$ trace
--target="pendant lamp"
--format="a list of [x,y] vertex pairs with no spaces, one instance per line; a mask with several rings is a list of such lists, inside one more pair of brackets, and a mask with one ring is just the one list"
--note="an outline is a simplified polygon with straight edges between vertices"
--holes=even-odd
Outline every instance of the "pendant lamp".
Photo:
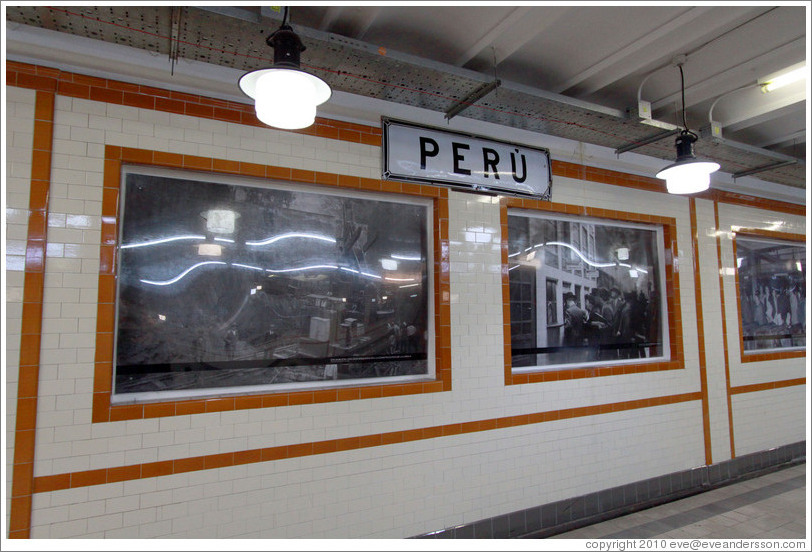
[[674,194],[686,194],[697,193],[708,189],[710,185],[710,174],[716,171],[721,167],[718,163],[698,160],[694,154],[693,145],[699,137],[688,129],[685,114],[684,74],[681,63],[679,67],[681,79],[682,107],[682,116],[684,128],[676,138],[677,157],[675,162],[655,174],[657,178],[666,180],[667,192]]
[[321,79],[300,69],[300,53],[306,49],[298,36],[286,22],[286,16],[281,27],[266,39],[266,43],[274,49],[274,63],[272,67],[247,73],[240,78],[239,85],[242,91],[254,100],[257,119],[270,126],[283,129],[298,129],[305,128],[313,124],[315,120],[317,106],[327,101],[331,95],[331,88]]
[[673,164],[669,165],[656,174],[657,178],[666,180],[667,192],[675,194],[688,194],[700,192],[708,189],[710,184],[710,174],[718,170],[721,166],[715,162],[699,161],[693,153],[693,145],[697,140],[696,134],[686,129],[680,132],[676,140],[677,158]]

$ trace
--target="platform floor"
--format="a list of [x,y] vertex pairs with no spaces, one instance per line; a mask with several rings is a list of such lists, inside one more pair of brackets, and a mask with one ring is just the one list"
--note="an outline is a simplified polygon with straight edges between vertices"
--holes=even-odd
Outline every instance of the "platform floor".
[[550,537],[552,539],[635,539],[644,538],[707,539],[808,539],[806,504],[806,464],[802,463],[683,499]]

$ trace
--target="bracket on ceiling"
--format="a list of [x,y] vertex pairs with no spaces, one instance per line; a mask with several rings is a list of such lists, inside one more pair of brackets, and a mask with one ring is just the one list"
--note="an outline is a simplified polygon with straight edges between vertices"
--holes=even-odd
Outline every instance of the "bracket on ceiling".
[[498,79],[487,83],[480,86],[463,99],[457,101],[445,114],[445,118],[449,120],[487,95],[493,91],[501,85],[501,81]]
[[620,147],[615,150],[615,154],[619,156],[621,154],[658,141],[674,135],[680,131],[676,128],[672,129],[666,130],[650,137]]
[[261,23],[263,15],[262,10],[265,8],[257,7],[245,7],[223,6],[215,6],[211,7],[205,6],[194,6],[198,9],[207,11],[253,23]]
[[171,75],[174,75],[174,67],[179,55],[179,46],[180,24],[182,13],[184,8],[179,6],[173,6],[171,9],[171,27],[170,32],[169,57],[171,64]]
[[746,176],[768,171],[786,166],[793,165],[797,163],[797,161],[781,161],[775,163],[735,173],[732,174],[732,178],[735,179]]

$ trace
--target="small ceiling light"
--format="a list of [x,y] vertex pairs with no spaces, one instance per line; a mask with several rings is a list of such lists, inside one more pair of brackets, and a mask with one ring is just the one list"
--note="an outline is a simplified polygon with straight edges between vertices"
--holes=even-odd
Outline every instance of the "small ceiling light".
[[801,66],[787,72],[772,77],[768,77],[764,79],[760,79],[758,83],[761,87],[763,93],[771,92],[778,89],[806,78],[807,72],[805,64],[801,64]]
[[266,39],[266,43],[274,49],[274,63],[272,67],[247,73],[240,78],[239,85],[242,91],[254,100],[257,119],[270,126],[285,129],[296,129],[305,128],[315,123],[316,107],[327,101],[331,95],[331,88],[321,79],[300,69],[300,53],[306,49],[298,36],[287,23],[287,7],[284,14],[282,26]]
[[617,249],[617,256],[619,260],[628,260],[629,258],[629,248],[625,247],[622,247]]
[[710,174],[718,170],[720,165],[714,162],[699,161],[694,154],[693,145],[699,137],[688,129],[685,114],[685,99],[684,76],[681,62],[679,66],[681,81],[682,107],[682,115],[684,130],[680,131],[675,143],[677,152],[676,161],[655,174],[657,178],[666,180],[667,192],[674,194],[688,194],[700,192],[708,189],[710,185]]

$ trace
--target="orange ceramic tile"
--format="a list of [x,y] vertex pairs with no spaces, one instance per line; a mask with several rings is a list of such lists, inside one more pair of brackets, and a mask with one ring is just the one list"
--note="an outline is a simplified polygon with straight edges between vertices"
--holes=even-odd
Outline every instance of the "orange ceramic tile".
[[159,165],[169,167],[179,168],[184,166],[184,156],[181,154],[170,153],[166,152],[154,151],[152,154],[153,163]]
[[47,476],[41,476],[33,479],[33,492],[35,493],[48,492],[56,490],[63,490],[71,487],[70,486],[71,474],[67,473],[68,474],[62,474]]
[[119,421],[131,419],[143,418],[143,405],[127,405],[125,406],[115,406],[111,408],[109,417],[110,421]]
[[313,455],[313,443],[302,443],[300,444],[292,445],[288,445],[287,450],[287,454],[289,458],[294,458],[304,456]]
[[336,391],[336,400],[338,401],[355,400],[360,399],[360,391],[358,387],[354,388],[338,388]]
[[26,272],[24,278],[23,303],[41,303],[43,297],[44,275],[42,272]]
[[42,319],[42,303],[23,303],[22,309],[21,330],[21,334],[34,334],[38,335],[41,333]]
[[175,403],[153,403],[144,405],[144,418],[154,418],[168,416],[175,416]]
[[273,447],[262,449],[261,453],[261,457],[263,462],[267,461],[271,461],[275,460],[288,458],[288,447],[284,446],[280,446],[276,447]]
[[213,160],[210,158],[206,158],[197,156],[187,155],[183,155],[183,168],[202,170],[211,170],[213,166]]
[[201,470],[205,468],[205,457],[202,456],[198,457],[194,457],[181,459],[177,459],[173,461],[172,473],[175,474]]
[[107,482],[107,469],[98,469],[97,470],[93,470],[71,473],[70,487],[73,488],[103,484]]
[[92,423],[101,423],[108,422],[110,418],[110,391],[109,389],[103,392],[94,392],[93,396],[92,411]]
[[224,453],[220,454],[209,455],[204,457],[204,469],[210,469],[230,466],[234,465],[234,453]]
[[288,405],[293,405],[314,404],[314,393],[310,391],[305,392],[294,392],[289,394],[288,401]]
[[103,88],[91,85],[89,98],[90,100],[121,105],[123,102],[123,93],[119,90],[114,90],[107,88]]
[[261,408],[263,403],[263,399],[261,396],[253,395],[245,395],[243,396],[238,396],[234,398],[234,408],[238,410],[246,409]]
[[185,114],[185,106],[184,102],[166,97],[155,97],[155,110],[177,114]]
[[240,168],[240,162],[236,161],[225,160],[219,159],[213,159],[212,167],[214,171],[219,172],[228,173],[239,174]]
[[96,340],[96,347],[95,362],[99,363],[102,362],[113,362],[113,353],[114,339],[112,334],[104,333],[98,333]]
[[262,404],[263,408],[268,407],[287,406],[289,403],[289,396],[286,394],[271,394],[263,396],[262,400]]
[[316,403],[335,402],[337,399],[337,389],[326,389],[324,390],[318,390],[313,392],[313,402]]
[[15,497],[11,498],[11,513],[9,523],[9,538],[27,538],[30,531],[31,516],[32,498],[30,494],[25,496]]
[[226,398],[208,399],[204,400],[205,406],[205,412],[210,413],[214,412],[218,412],[230,410],[234,410],[234,397],[228,397]]
[[233,454],[233,465],[237,465],[255,463],[262,461],[262,453],[261,449],[253,449],[255,450],[250,450],[235,452]]
[[335,440],[329,440],[327,441],[321,441],[313,443],[312,453],[316,455],[335,452],[337,450],[338,442]]
[[141,477],[144,478],[165,476],[173,474],[174,461],[170,460],[164,461],[146,463],[141,465]]
[[150,109],[150,110],[154,109],[156,100],[154,97],[138,93],[128,92],[123,92],[121,103],[124,105],[139,108]]
[[136,465],[126,466],[112,468],[107,469],[107,483],[110,483],[140,479],[142,477],[141,472],[141,464]]
[[191,400],[189,401],[182,401],[175,403],[175,409],[176,415],[188,415],[205,413],[205,400]]

